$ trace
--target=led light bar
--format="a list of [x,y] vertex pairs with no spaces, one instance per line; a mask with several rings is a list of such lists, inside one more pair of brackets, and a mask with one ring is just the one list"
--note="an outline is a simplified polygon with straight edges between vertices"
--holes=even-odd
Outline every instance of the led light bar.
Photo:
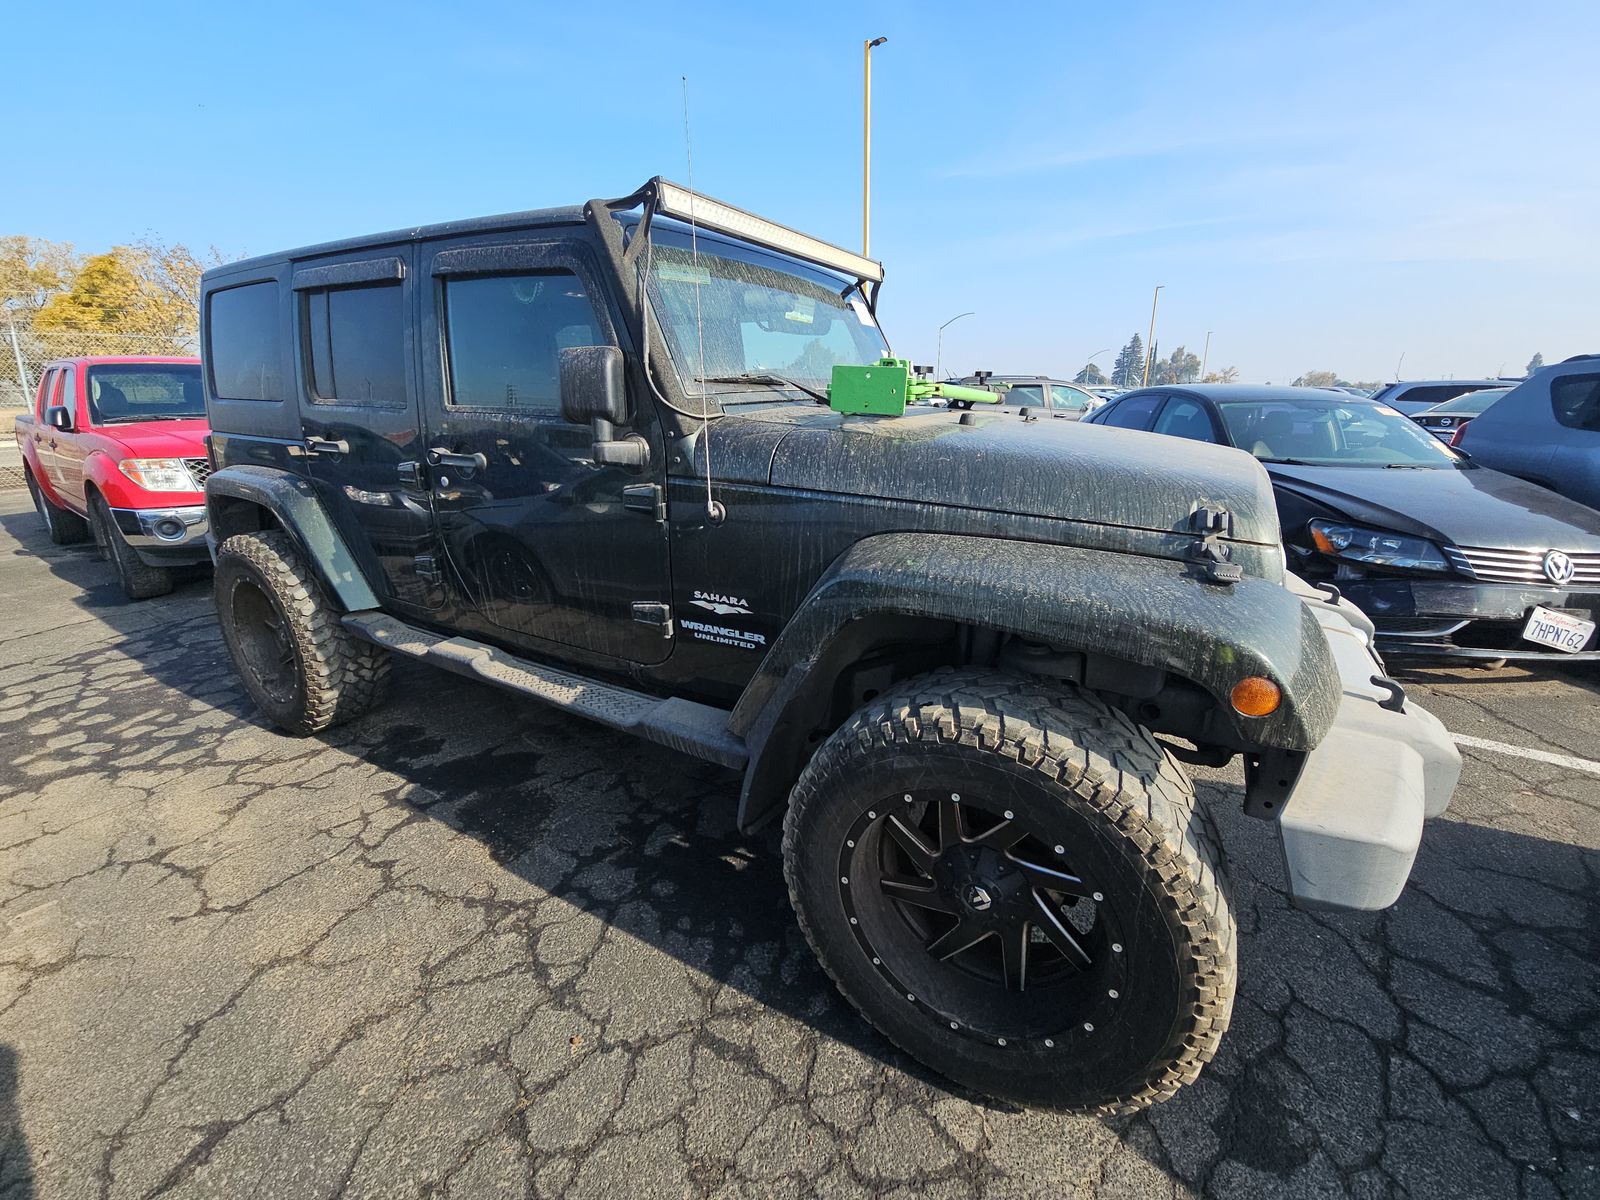
[[656,190],[656,211],[710,229],[777,250],[841,272],[863,281],[882,282],[883,266],[874,260],[695,192],[657,176],[652,182]]

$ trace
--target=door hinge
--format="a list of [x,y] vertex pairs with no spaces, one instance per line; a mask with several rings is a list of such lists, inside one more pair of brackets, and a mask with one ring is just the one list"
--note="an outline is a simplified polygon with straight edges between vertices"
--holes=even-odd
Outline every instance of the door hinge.
[[666,521],[666,510],[663,487],[654,483],[630,484],[623,488],[623,504],[625,509],[652,515],[659,521]]
[[420,577],[430,582],[439,582],[442,578],[442,572],[438,566],[436,558],[431,555],[423,555],[415,557],[415,573]]
[[633,602],[632,607],[633,621],[661,628],[663,637],[670,638],[674,632],[671,609],[668,604],[655,602]]

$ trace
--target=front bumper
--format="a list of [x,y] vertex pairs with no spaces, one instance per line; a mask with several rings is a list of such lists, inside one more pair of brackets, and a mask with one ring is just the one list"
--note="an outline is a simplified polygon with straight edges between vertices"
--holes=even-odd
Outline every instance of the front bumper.
[[150,566],[167,566],[209,561],[206,541],[208,523],[205,505],[152,509],[115,508],[110,511],[128,545]]
[[1361,910],[1385,909],[1399,897],[1415,859],[1425,819],[1445,811],[1459,779],[1461,760],[1452,738],[1436,718],[1407,698],[1394,707],[1397,688],[1387,679],[1382,687],[1383,667],[1367,631],[1344,615],[1342,606],[1313,593],[1291,575],[1290,583],[1319,621],[1340,673],[1342,692],[1334,724],[1320,744],[1309,753],[1276,817],[1291,896],[1301,906]]
[[1600,661],[1600,636],[1586,650],[1571,654],[1521,641],[1521,633],[1531,608],[1538,606],[1572,612],[1591,620],[1600,618],[1600,592],[1587,585],[1568,589],[1513,584],[1375,577],[1361,580],[1338,580],[1338,588],[1371,617],[1376,628],[1377,645],[1386,656],[1493,660]]

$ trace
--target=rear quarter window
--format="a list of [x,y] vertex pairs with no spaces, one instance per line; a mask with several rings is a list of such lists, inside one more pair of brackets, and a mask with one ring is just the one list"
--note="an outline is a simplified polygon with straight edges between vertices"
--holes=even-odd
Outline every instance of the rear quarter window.
[[212,394],[220,399],[274,401],[284,397],[280,372],[282,336],[277,282],[267,281],[212,292],[207,299],[207,323],[204,356],[210,376]]
[[1600,374],[1582,374],[1551,379],[1551,402],[1557,421],[1565,427],[1600,433]]

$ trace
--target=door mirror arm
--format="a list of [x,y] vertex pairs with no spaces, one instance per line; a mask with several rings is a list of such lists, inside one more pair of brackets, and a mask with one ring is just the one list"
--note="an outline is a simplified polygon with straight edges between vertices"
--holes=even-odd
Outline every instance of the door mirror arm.
[[603,418],[597,417],[592,420],[593,443],[592,456],[596,464],[621,466],[641,470],[647,467],[650,461],[650,449],[648,441],[636,432],[619,438],[615,426]]

